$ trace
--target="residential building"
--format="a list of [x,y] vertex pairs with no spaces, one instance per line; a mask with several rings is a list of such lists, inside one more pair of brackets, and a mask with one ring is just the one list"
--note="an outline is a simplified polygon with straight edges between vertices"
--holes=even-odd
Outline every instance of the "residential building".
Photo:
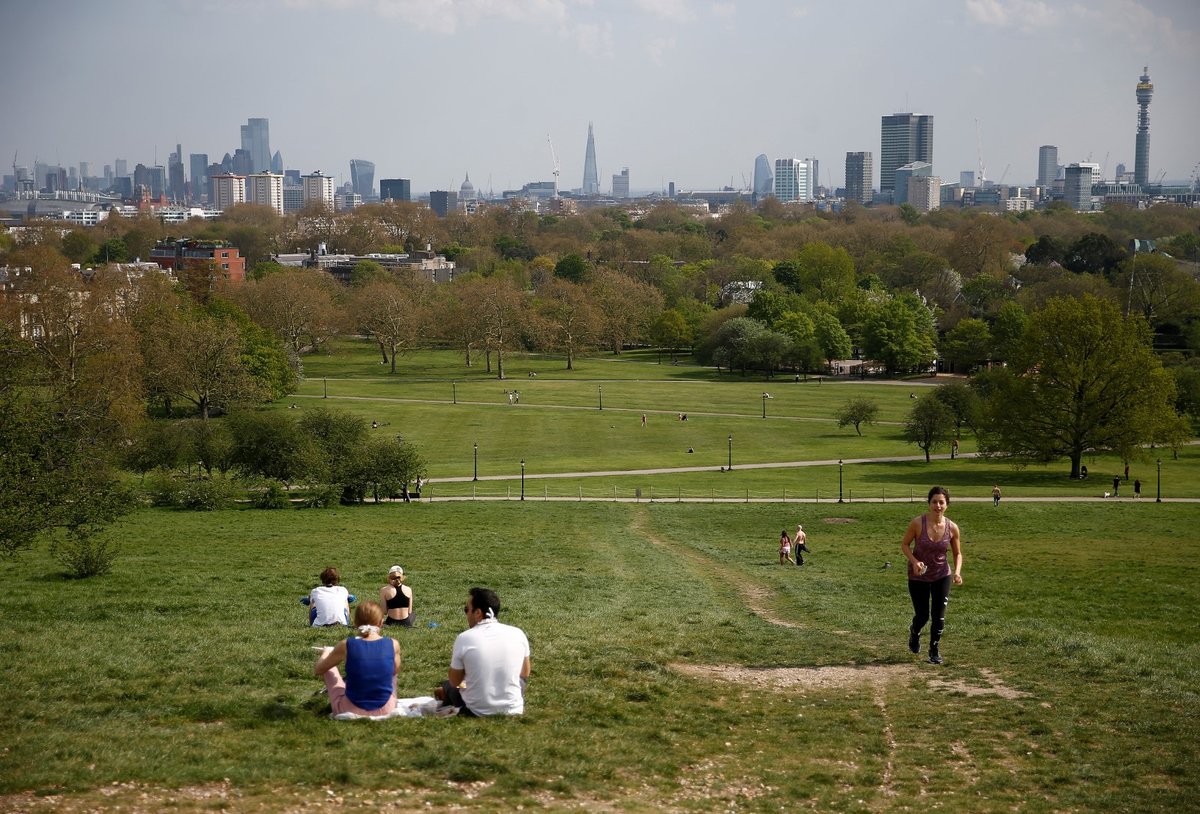
[[245,277],[245,258],[240,257],[238,248],[221,240],[165,240],[157,243],[150,253],[150,260],[166,270],[177,271],[186,267],[191,263],[212,264],[218,275],[232,282],[242,282]]
[[932,164],[922,161],[915,161],[897,168],[894,173],[893,203],[898,206],[909,202],[908,190],[909,182],[913,177],[927,177],[932,176]]
[[847,152],[845,168],[846,198],[865,205],[871,203],[873,196],[873,154],[869,151],[861,152]]
[[303,197],[304,205],[309,206],[315,204],[320,204],[332,211],[334,207],[334,182],[332,177],[324,176],[319,170],[310,174],[302,176]]
[[251,174],[246,179],[246,202],[270,207],[281,215],[285,213],[283,198],[283,176],[267,172]]
[[882,116],[881,134],[880,191],[895,194],[896,189],[895,174],[899,167],[918,161],[933,164],[933,115],[901,113]]
[[210,175],[210,187],[209,200],[212,207],[219,210],[224,210],[233,205],[246,202],[246,177],[232,174]]
[[907,179],[907,202],[919,212],[928,212],[940,207],[941,195],[941,180],[938,176],[926,175],[914,175]]

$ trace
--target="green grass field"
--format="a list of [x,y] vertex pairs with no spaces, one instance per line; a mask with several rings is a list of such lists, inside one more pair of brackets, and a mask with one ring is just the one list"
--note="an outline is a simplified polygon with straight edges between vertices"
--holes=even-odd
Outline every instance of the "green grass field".
[[[433,483],[433,502],[313,510],[139,511],[114,529],[124,548],[110,576],[67,581],[43,546],[5,565],[10,588],[0,596],[0,675],[11,703],[0,721],[0,811],[469,811],[772,811],[1175,812],[1200,810],[1200,632],[1193,618],[1200,593],[1200,503],[1153,501],[1153,475],[1141,501],[1011,501],[1009,497],[1090,495],[1117,464],[1098,457],[1092,490],[1078,489],[1053,468],[1016,471],[991,461],[847,465],[844,478],[857,497],[850,503],[439,501],[436,495],[465,484]],[[306,627],[299,602],[326,564],[336,564],[351,592],[373,597],[393,562],[408,571],[419,627],[397,633],[404,655],[400,694],[424,695],[444,676],[467,588],[482,583],[500,592],[506,620],[527,630],[534,653],[526,716],[508,720],[428,719],[332,723],[312,672],[313,647],[339,635]],[[501,474],[522,446],[545,442],[545,473],[649,467],[670,445],[641,430],[638,388],[630,378],[622,440],[610,441],[593,422],[538,428],[554,415],[600,417],[600,410],[541,409],[526,400],[552,377],[539,369],[538,379],[519,382],[523,404],[478,406],[446,404],[387,400],[372,407],[424,447],[435,476],[470,475],[472,429],[480,429],[480,475]],[[965,583],[952,594],[941,668],[927,664],[904,649],[910,607],[898,547],[905,522],[922,508],[906,496],[941,480],[957,495],[984,495],[1003,474],[1005,502],[952,502],[949,513],[963,528]],[[746,439],[746,461],[826,459],[826,443],[910,455],[886,424],[868,429],[865,441],[831,424],[754,414],[762,383],[696,382],[695,375],[645,384],[647,403],[669,403],[677,387],[695,389],[692,413],[713,412],[713,438]],[[619,490],[654,482],[698,492],[725,479],[779,493],[800,478],[837,490],[837,468],[741,470],[731,472],[612,477]],[[1163,465],[1165,496],[1200,495],[1192,448]],[[777,565],[778,531],[804,522],[812,552],[804,569]],[[323,363],[354,396],[356,362],[335,358],[306,360],[309,375]],[[789,384],[837,394],[807,406],[830,415],[848,386]],[[894,394],[893,418],[907,410],[908,387],[863,385]],[[438,386],[364,377],[359,388]],[[645,363],[586,361],[580,365],[636,370]],[[564,493],[594,480],[576,478],[551,481]],[[731,387],[752,397],[737,416]],[[503,396],[504,383],[475,381],[472,385]],[[858,498],[886,488],[887,504]]]

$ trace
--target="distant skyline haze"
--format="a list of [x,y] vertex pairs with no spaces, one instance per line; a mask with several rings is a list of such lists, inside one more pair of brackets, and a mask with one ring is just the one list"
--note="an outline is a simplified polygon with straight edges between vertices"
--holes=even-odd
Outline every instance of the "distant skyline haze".
[[349,181],[351,158],[375,162],[375,179],[411,178],[413,193],[458,189],[467,173],[483,195],[554,178],[548,133],[560,163],[562,189],[580,188],[589,123],[594,125],[597,177],[603,193],[627,166],[632,190],[749,188],[758,157],[819,159],[821,186],[841,187],[847,152],[874,153],[874,188],[879,186],[881,116],[908,111],[934,116],[933,172],[948,181],[983,164],[989,180],[1034,184],[1042,145],[1056,145],[1059,163],[1095,161],[1110,178],[1118,163],[1134,167],[1138,113],[1135,89],[1145,65],[1155,88],[1149,112],[1149,180],[1187,180],[1200,169],[1200,6],[1195,0],[945,0],[810,2],[713,2],[709,0],[118,0],[102,3],[51,0],[0,5],[5,47],[0,50],[0,149],[6,174],[39,161],[66,166],[87,162],[94,176],[117,161],[165,165],[176,144],[215,161],[243,146],[241,130],[252,118],[269,121],[269,145],[288,168]]

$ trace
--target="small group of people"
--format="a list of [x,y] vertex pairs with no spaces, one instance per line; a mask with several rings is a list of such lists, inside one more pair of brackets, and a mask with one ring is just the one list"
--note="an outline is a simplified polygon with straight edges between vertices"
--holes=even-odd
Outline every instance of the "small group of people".
[[[468,627],[454,642],[447,677],[432,694],[452,714],[470,717],[523,714],[525,689],[531,670],[529,642],[522,629],[499,622],[501,606],[498,595],[488,588],[471,587],[463,609]],[[356,635],[321,650],[314,666],[314,675],[323,680],[333,715],[351,714],[366,717],[387,717],[397,709],[396,679],[402,663],[399,641],[382,635],[382,628],[390,624],[412,626],[412,590],[404,584],[403,568],[394,565],[388,574],[388,583],[380,591],[381,602],[369,600],[357,604],[352,618]],[[337,569],[327,568],[322,574],[322,584],[313,591],[339,597],[348,617],[350,604],[337,580]]]
[[[806,535],[801,524],[797,524],[796,532],[794,537],[790,537],[786,529],[781,530],[779,557],[779,565],[792,564],[801,567],[804,563],[802,552],[812,553],[806,544]],[[792,556],[793,548],[795,553],[794,560]]]
[[[340,573],[337,568],[330,566],[320,573],[320,584],[312,589],[307,597],[301,598],[301,603],[307,606],[309,624],[315,627],[350,626],[350,603],[356,601],[356,597],[340,584]],[[380,604],[386,609],[381,624],[408,627],[413,625],[413,590],[405,584],[404,568],[395,564],[388,571],[385,584],[380,590]]]

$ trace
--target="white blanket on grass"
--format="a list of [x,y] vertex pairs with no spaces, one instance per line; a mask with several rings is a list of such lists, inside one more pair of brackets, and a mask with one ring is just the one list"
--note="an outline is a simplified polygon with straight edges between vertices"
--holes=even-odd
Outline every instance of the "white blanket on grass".
[[431,696],[420,696],[416,697],[398,699],[395,707],[388,715],[374,716],[368,716],[350,712],[330,715],[334,720],[345,721],[365,719],[377,721],[396,718],[431,717],[445,717],[457,713],[457,709],[453,707],[441,707],[439,701]]

